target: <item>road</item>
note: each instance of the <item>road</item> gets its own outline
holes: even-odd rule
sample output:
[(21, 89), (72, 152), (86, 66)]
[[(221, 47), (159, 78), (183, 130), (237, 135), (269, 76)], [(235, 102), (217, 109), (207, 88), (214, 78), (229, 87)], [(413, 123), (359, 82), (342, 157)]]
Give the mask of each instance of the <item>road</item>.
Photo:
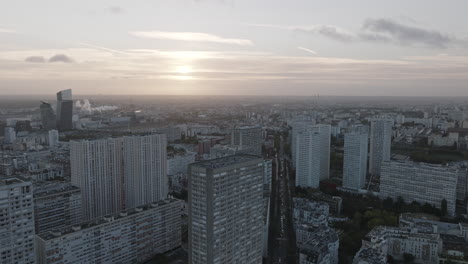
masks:
[(273, 203), (270, 233), (271, 241), (269, 247), (270, 256), (269, 263), (274, 264), (292, 264), (296, 263), (296, 258), (295, 237), (292, 225), (292, 186), (289, 165), (289, 159), (284, 152), (284, 139), (281, 137), (280, 149), (274, 161), (275, 165), (273, 186), (272, 191), (272, 199)]

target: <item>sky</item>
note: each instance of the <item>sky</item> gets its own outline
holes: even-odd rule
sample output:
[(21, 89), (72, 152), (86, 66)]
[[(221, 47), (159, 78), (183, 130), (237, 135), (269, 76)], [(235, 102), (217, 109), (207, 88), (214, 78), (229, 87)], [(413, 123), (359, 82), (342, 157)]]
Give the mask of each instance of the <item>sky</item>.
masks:
[(52, 94), (59, 90), (72, 88), (75, 94), (139, 94), (203, 95), (308, 96), (314, 95), (367, 96), (468, 96), (468, 0), (391, 0), (320, 1), (312, 0), (124, 0), (117, 1), (95, 0), (66, 1), (60, 0), (22, 1), (0, 0), (0, 95)]

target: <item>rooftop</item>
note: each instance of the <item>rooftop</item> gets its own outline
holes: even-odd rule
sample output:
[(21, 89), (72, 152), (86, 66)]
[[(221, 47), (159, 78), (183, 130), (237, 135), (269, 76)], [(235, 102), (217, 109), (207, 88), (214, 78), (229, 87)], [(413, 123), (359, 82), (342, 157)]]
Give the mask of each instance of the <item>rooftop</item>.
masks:
[(65, 182), (41, 182), (43, 183), (38, 183), (35, 185), (34, 192), (34, 198), (40, 198), (60, 193), (69, 192), (79, 192), (80, 188), (77, 187)]
[(302, 225), (297, 227), (300, 231), (309, 233), (307, 234), (308, 241), (304, 243), (305, 244), (299, 247), (306, 248), (318, 248), (322, 246), (328, 247), (328, 243), (334, 243), (340, 241), (337, 232), (333, 229), (327, 226), (320, 226)]
[(233, 165), (250, 161), (258, 159), (260, 159), (260, 157), (252, 155), (242, 154), (239, 154), (235, 155), (229, 156), (198, 162), (191, 165), (197, 167), (216, 169), (217, 168), (221, 168)]
[(155, 202), (115, 214), (102, 217), (86, 222), (81, 223), (80, 225), (74, 226), (69, 226), (61, 229), (57, 229), (45, 232), (37, 235), (44, 240), (50, 240), (85, 229), (89, 228), (106, 223), (111, 222), (127, 217), (143, 212), (147, 211), (154, 208), (179, 201), (181, 200), (173, 199), (167, 199)]
[(24, 181), (16, 177), (1, 178), (0, 176), (0, 186), (5, 186), (21, 183), (25, 182)]
[(372, 241), (382, 241), (388, 238), (393, 237), (405, 238), (406, 239), (413, 238), (426, 239), (432, 242), (436, 243), (440, 238), (440, 234), (417, 233), (408, 228), (391, 227), (383, 226), (378, 226), (373, 229), (365, 236), (365, 240)]
[(378, 264), (385, 264), (386, 262), (386, 258), (380, 250), (375, 248), (362, 248), (357, 254), (356, 256), (359, 260), (366, 261), (369, 263)]
[(433, 215), (422, 213), (403, 213), (399, 216), (403, 219), (411, 220), (412, 219), (418, 219), (434, 221), (438, 221), (441, 219), (438, 217)]
[(261, 127), (259, 126), (241, 126), (243, 127), (238, 127), (234, 129), (236, 130), (240, 130), (255, 129), (261, 129)]

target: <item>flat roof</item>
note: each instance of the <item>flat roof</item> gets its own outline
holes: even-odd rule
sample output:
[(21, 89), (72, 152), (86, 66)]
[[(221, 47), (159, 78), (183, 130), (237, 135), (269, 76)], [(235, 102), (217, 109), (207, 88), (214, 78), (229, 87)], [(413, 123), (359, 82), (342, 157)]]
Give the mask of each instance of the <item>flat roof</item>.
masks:
[(16, 177), (7, 177), (1, 178), (0, 176), (0, 186), (12, 185), (13, 184), (23, 183), (24, 181)]
[(213, 169), (225, 167), (241, 163), (258, 159), (262, 159), (259, 156), (243, 154), (237, 154), (235, 155), (229, 156), (208, 160), (194, 163), (190, 166), (193, 166), (205, 168), (209, 168)]
[[(50, 240), (73, 233), (88, 229), (96, 226), (111, 222), (137, 214), (169, 204), (172, 204), (176, 202), (181, 202), (182, 200), (175, 199), (171, 198), (166, 198), (168, 199), (158, 201), (145, 205), (130, 209), (117, 213), (112, 214), (95, 219), (84, 222), (74, 226), (69, 226), (53, 230), (50, 230), (36, 235), (45, 241)], [(77, 227), (77, 230), (73, 229)]]

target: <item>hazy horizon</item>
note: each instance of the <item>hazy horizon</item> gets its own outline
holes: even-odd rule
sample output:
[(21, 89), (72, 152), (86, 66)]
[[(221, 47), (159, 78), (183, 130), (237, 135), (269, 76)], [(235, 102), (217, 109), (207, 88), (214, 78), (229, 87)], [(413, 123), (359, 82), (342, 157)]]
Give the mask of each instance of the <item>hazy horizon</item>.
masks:
[(6, 2), (0, 12), (0, 95), (54, 94), (59, 90), (72, 88), (75, 94), (231, 95), (258, 96), (313, 96), (318, 93), (323, 96), (468, 96), (468, 19), (465, 14), (468, 9), (468, 2), (461, 0), (446, 2), (430, 0), (378, 2), (367, 0), (358, 2), (297, 0), (293, 1), (202, 0), (140, 1), (136, 4), (130, 1), (95, 2), (90, 0), (75, 2), (52, 0), (33, 2), (21, 0)]

